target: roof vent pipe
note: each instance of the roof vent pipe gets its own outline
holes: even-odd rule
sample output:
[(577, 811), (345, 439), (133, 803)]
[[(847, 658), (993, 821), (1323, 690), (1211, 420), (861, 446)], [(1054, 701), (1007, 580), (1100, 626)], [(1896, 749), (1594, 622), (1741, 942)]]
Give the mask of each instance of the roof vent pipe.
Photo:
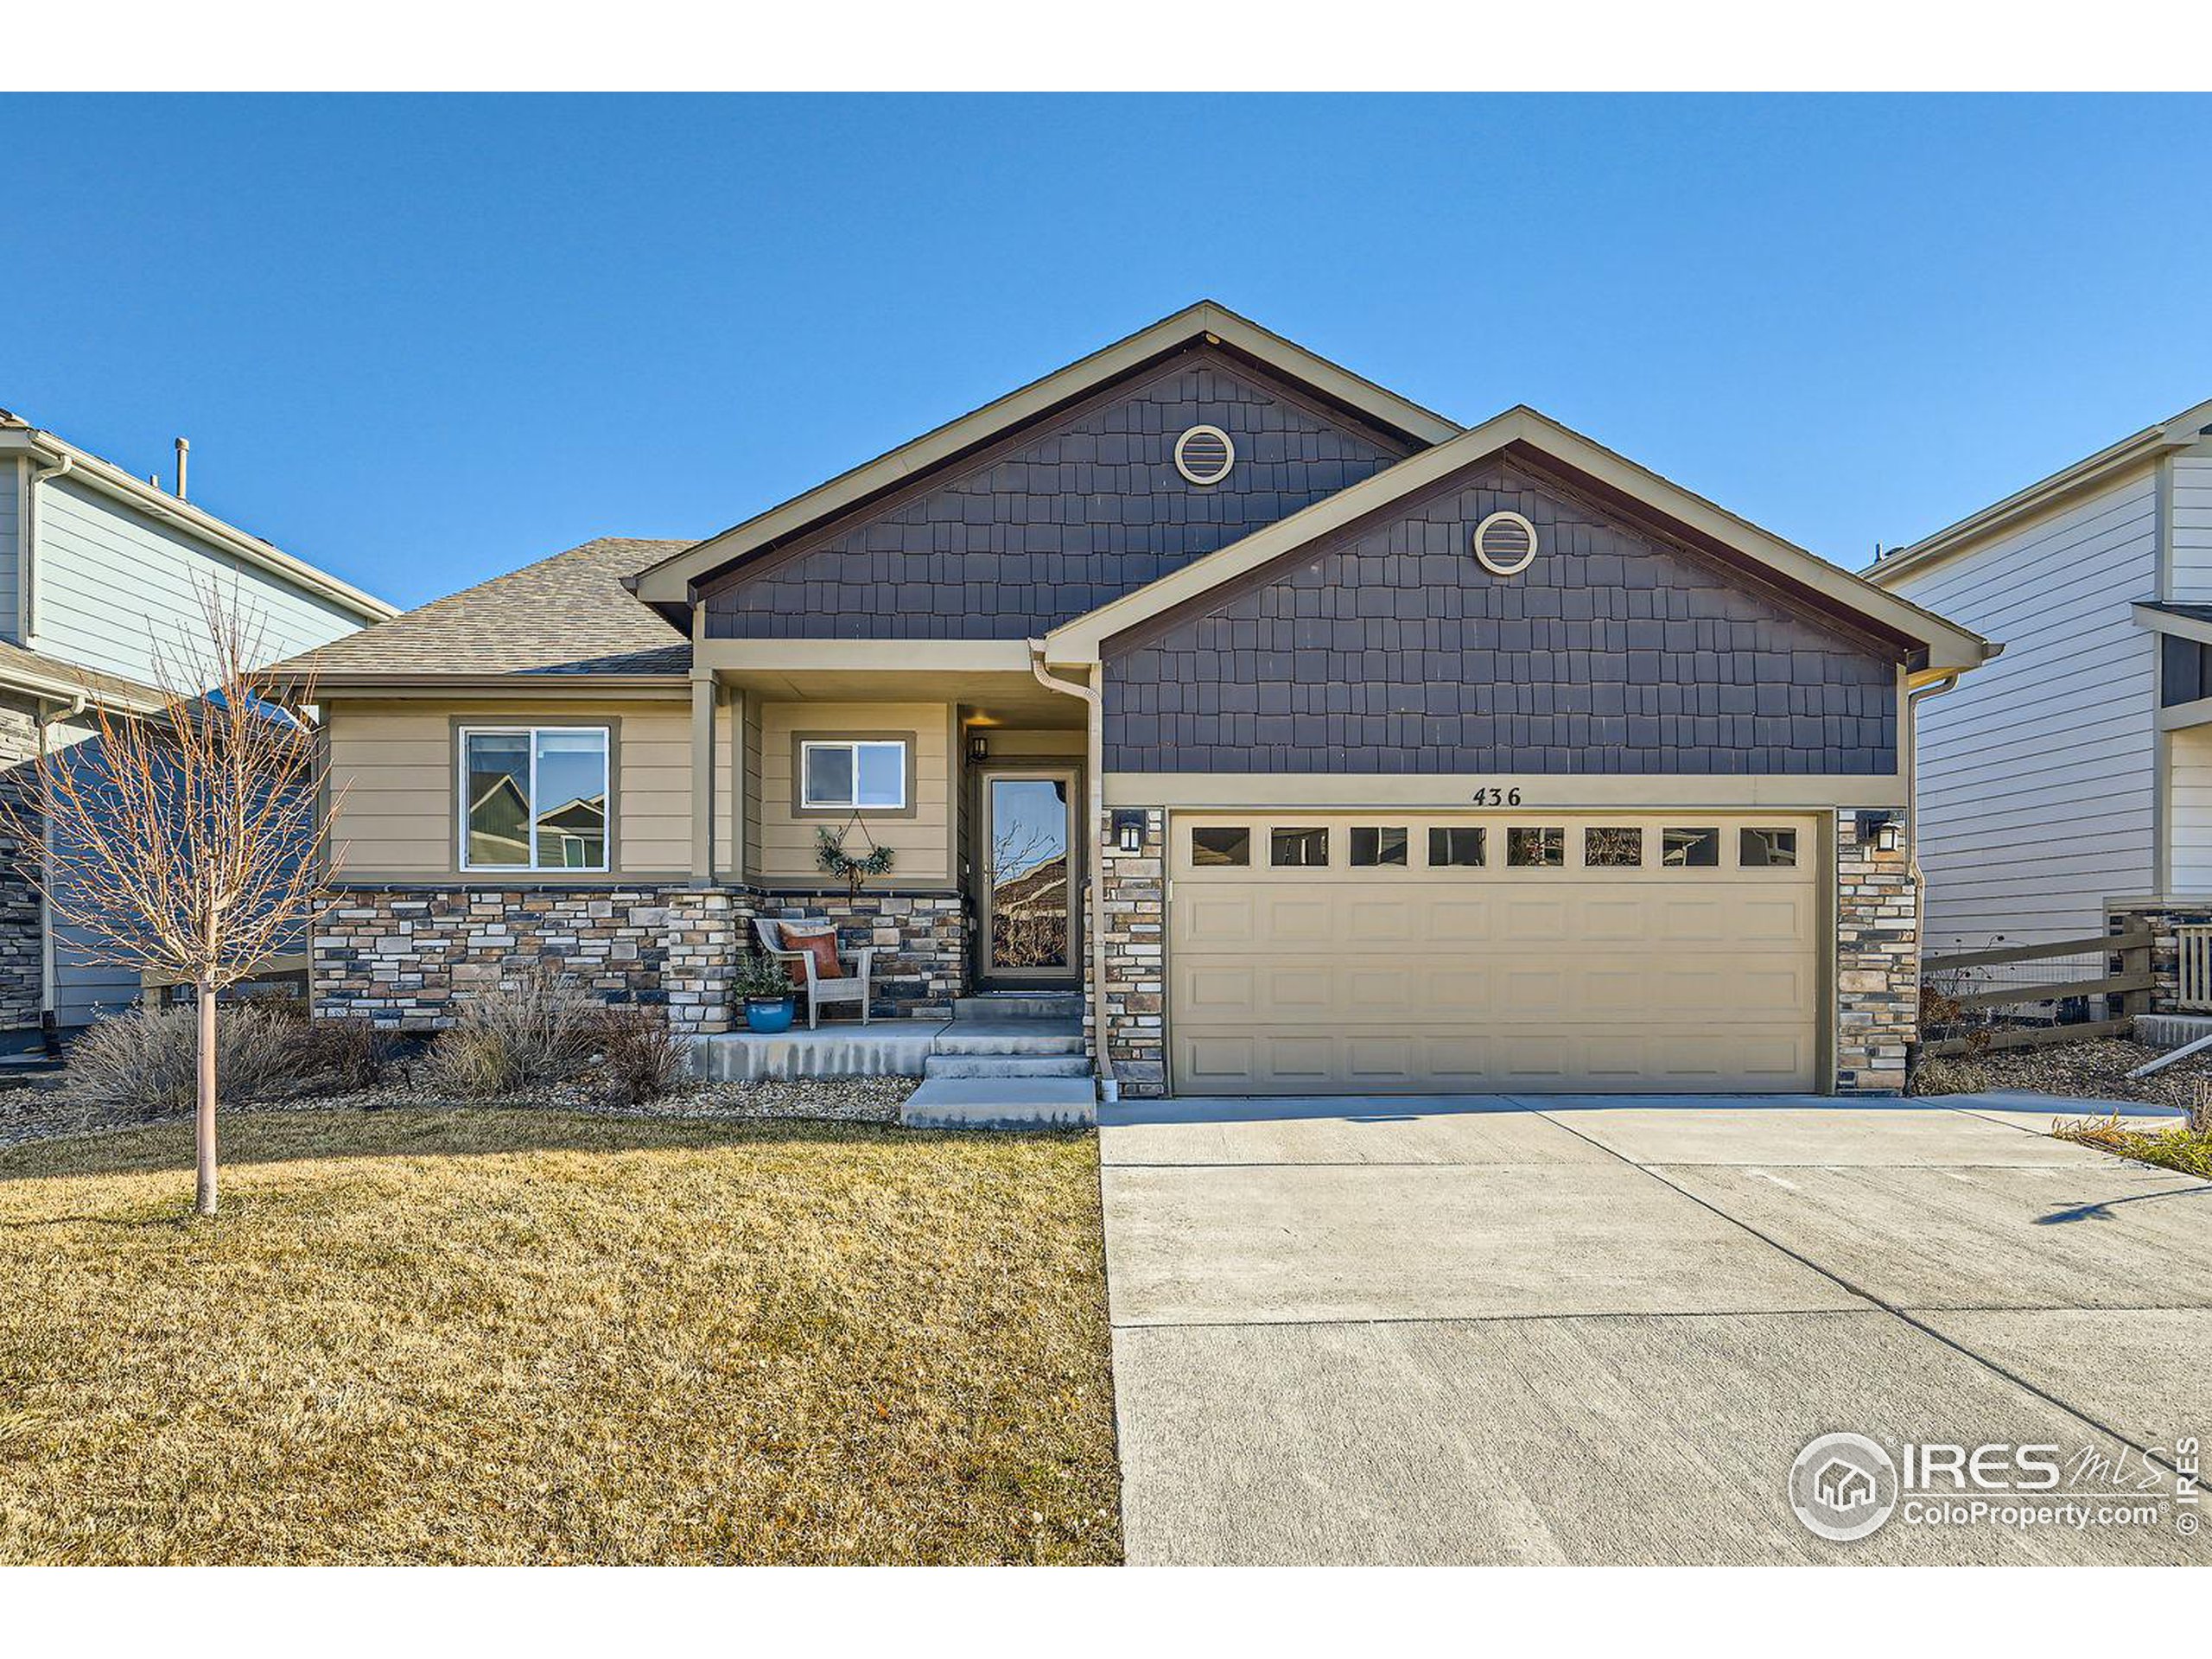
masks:
[(188, 470), (190, 445), (188, 438), (180, 435), (175, 441), (175, 494), (179, 500), (188, 500)]

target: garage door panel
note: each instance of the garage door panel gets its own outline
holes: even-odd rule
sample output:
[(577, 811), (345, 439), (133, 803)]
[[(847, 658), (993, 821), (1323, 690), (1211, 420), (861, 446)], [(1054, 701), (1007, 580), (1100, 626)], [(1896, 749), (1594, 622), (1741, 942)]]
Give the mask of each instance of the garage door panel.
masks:
[(1460, 896), (1446, 888), (1434, 888), (1423, 897), (1421, 913), (1426, 923), (1427, 941), (1440, 945), (1488, 944), (1492, 941), (1491, 918), (1492, 908), (1485, 897)]
[(1293, 893), (1267, 894), (1259, 908), (1257, 925), (1271, 949), (1328, 944), (1336, 938), (1335, 914), (1337, 907), (1332, 896), (1325, 890), (1306, 888)]
[[(1815, 1080), (1820, 900), (1812, 868), (1736, 869), (1734, 827), (1723, 830), (1726, 862), (1719, 868), (1582, 868), (1580, 827), (1569, 829), (1567, 868), (1530, 869), (1500, 866), (1505, 829), (1491, 825), (1487, 866), (1408, 868), (1180, 869), (1170, 897), (1169, 1035), (1174, 1086), (1195, 1093), (1809, 1089)], [(1340, 861), (1351, 842), (1347, 827), (1331, 837)], [(1818, 835), (1801, 824), (1801, 847), (1817, 847)], [(1370, 816), (1333, 819), (1338, 825), (1383, 822)]]

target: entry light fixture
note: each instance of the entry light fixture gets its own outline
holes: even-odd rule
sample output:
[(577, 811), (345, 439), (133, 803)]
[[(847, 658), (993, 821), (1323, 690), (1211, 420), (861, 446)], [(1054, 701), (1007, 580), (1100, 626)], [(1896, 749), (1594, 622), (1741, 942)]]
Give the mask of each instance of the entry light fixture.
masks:
[(1861, 845), (1885, 854), (1898, 852), (1903, 846), (1904, 824), (1902, 815), (1892, 810), (1862, 810), (1857, 814), (1858, 838)]
[(1133, 854), (1141, 851), (1146, 825), (1145, 810), (1122, 809), (1113, 811), (1111, 822), (1113, 838), (1119, 852)]
[(969, 734), (967, 745), (968, 758), (971, 763), (980, 765), (988, 759), (988, 736), (979, 732)]

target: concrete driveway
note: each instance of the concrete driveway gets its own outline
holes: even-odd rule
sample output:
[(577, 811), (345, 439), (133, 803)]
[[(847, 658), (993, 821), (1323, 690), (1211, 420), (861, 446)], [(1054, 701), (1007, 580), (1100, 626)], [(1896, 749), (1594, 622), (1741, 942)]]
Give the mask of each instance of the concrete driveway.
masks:
[[(2212, 1434), (2212, 1186), (2048, 1139), (2052, 1114), (2079, 1104), (2004, 1096), (1862, 1106), (1818, 1099), (1585, 1097), (1132, 1103), (1102, 1114), (1103, 1187), (1128, 1553), (1132, 1562), (1383, 1562), (2207, 1561), (2204, 1533), (2182, 1536), (2173, 1494), (2176, 1437)], [(2157, 1484), (2160, 1518), (2137, 1527), (1913, 1523), (1902, 1508), (1879, 1532), (1852, 1544), (1815, 1538), (1789, 1507), (1787, 1472), (1807, 1440), (1852, 1430), (1884, 1444), (2024, 1442), (2061, 1446), (2068, 1492), (2103, 1503), (2115, 1468)], [(2094, 1477), (2074, 1464), (2083, 1451), (2107, 1459)]]

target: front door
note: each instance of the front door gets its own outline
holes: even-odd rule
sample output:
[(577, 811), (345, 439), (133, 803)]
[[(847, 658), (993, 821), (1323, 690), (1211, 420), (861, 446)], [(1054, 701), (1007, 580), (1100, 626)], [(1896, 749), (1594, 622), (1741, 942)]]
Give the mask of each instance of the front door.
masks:
[(1042, 767), (988, 770), (982, 777), (983, 871), (982, 973), (985, 982), (1004, 987), (1071, 982), (1077, 976), (1078, 915), (1072, 810), (1077, 774), (1071, 769)]

